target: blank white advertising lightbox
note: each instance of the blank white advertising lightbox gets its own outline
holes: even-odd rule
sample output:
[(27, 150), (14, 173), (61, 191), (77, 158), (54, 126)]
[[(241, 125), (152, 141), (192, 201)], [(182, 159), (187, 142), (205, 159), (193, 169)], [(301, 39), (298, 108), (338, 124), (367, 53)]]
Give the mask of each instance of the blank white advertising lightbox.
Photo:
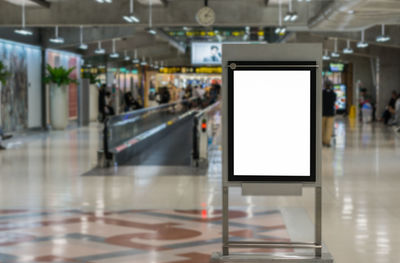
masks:
[(234, 177), (238, 176), (242, 178), (247, 176), (256, 177), (268, 177), (281, 178), (284, 182), (286, 178), (301, 177), (308, 181), (307, 177), (312, 177), (312, 149), (313, 145), (312, 138), (312, 104), (311, 75), (309, 70), (258, 70), (233, 70), (233, 112), (230, 116), (233, 123), (230, 127), (233, 129), (231, 141), (233, 145), (233, 164), (231, 169)]

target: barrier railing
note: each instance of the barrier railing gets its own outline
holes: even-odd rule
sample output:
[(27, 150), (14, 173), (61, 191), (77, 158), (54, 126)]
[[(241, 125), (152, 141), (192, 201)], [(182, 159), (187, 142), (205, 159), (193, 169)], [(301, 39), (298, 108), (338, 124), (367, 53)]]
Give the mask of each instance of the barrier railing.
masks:
[(194, 166), (198, 167), (201, 165), (206, 165), (208, 158), (208, 148), (211, 143), (210, 141), (214, 136), (216, 130), (220, 124), (220, 116), (221, 106), (220, 100), (197, 113), (194, 118), (193, 131), (193, 141), (192, 162)]
[[(213, 133), (213, 117), (220, 108), (220, 101), (202, 110), (196, 109), (192, 109), (192, 103), (197, 99), (190, 99), (146, 109), (138, 110), (106, 118), (104, 124), (102, 135), (102, 148), (98, 152), (98, 167), (108, 167), (117, 163), (116, 156), (123, 156), (132, 154), (131, 150), (138, 147), (130, 147), (143, 141), (179, 121), (194, 115), (192, 161), (196, 167), (203, 160), (207, 160), (208, 144), (208, 138), (212, 137)], [(123, 157), (117, 159), (121, 161)]]
[(190, 110), (193, 99), (189, 99), (176, 102), (155, 107), (137, 110), (114, 116), (108, 117), (104, 120), (104, 125), (102, 133), (102, 149), (99, 150), (98, 157), (98, 162), (100, 167), (110, 166), (110, 161), (112, 161), (112, 157), (116, 152), (121, 151), (132, 143), (132, 139), (164, 123), (167, 123), (175, 118), (177, 118)]

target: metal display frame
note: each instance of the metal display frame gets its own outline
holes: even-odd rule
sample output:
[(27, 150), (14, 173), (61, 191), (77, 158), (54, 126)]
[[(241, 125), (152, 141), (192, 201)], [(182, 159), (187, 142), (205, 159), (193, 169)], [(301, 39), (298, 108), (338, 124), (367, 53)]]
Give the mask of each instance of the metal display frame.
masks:
[[(281, 182), (316, 182), (316, 142), (315, 138), (316, 132), (316, 68), (318, 67), (316, 61), (233, 61), (229, 61), (227, 65), (228, 71), (228, 88), (230, 92), (228, 94), (228, 146), (228, 181), (239, 181), (243, 182), (254, 181)], [(306, 71), (310, 73), (310, 128), (310, 175), (306, 176), (278, 175), (259, 176), (249, 175), (235, 175), (234, 172), (234, 72), (237, 70), (260, 70), (273, 71), (277, 70), (294, 71)]]
[[(322, 117), (320, 113), (322, 109), (322, 89), (320, 93), (318, 89), (322, 82), (322, 75), (321, 71), (322, 61), (322, 48), (321, 44), (312, 43), (308, 44), (280, 44), (258, 45), (241, 44), (237, 45), (223, 45), (223, 81), (224, 85), (223, 96), (223, 127), (230, 127), (229, 120), (229, 91), (228, 82), (230, 69), (235, 69), (240, 66), (249, 67), (245, 64), (256, 62), (250, 66), (258, 67), (257, 63), (265, 64), (272, 63), (271, 67), (284, 67), (291, 66), (299, 68), (303, 67), (315, 69), (315, 87), (316, 89), (315, 100), (316, 105), (314, 113), (315, 121), (315, 157), (315, 177), (311, 180), (290, 181), (284, 180), (275, 180), (265, 181), (256, 179), (245, 181), (242, 180), (234, 181), (229, 180), (229, 143), (228, 129), (223, 130), (223, 157), (222, 212), (222, 258), (230, 255), (230, 248), (278, 248), (309, 249), (314, 251), (316, 259), (323, 259), (322, 247), (322, 198), (321, 175), (321, 130), (320, 126)], [(314, 234), (314, 242), (264, 242), (248, 240), (249, 241), (231, 241), (229, 238), (229, 187), (242, 187), (244, 190), (244, 185), (248, 186), (257, 185), (265, 188), (265, 192), (261, 195), (277, 195), (285, 195), (293, 189), (308, 187), (314, 188), (314, 200), (315, 218), (314, 225), (315, 229)], [(268, 191), (275, 188), (285, 189), (285, 191)], [(304, 62), (312, 62), (312, 65), (304, 63)], [(234, 62), (241, 62), (241, 65)]]

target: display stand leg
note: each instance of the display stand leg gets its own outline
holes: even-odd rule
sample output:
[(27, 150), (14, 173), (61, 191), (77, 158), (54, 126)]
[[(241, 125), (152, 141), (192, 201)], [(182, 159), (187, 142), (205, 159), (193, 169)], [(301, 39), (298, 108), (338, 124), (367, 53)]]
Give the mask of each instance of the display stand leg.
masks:
[[(315, 244), (318, 245), (322, 245), (322, 190), (321, 186), (316, 186), (315, 189)], [(316, 248), (315, 250), (315, 254), (318, 258), (322, 256), (322, 248)]]
[(223, 249), (222, 247), (223, 255), (225, 256), (229, 255), (229, 249), (228, 245), (229, 239), (229, 190), (228, 186), (223, 186), (223, 216), (222, 220), (223, 220), (222, 224), (223, 228), (222, 230), (223, 242)]

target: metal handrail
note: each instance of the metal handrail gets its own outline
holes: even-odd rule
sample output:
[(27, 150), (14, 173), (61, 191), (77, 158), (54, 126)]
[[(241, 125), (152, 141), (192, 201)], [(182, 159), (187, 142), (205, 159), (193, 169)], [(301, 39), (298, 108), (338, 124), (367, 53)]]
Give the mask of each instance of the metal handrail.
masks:
[(192, 160), (196, 162), (196, 166), (198, 166), (198, 162), (200, 158), (200, 150), (198, 136), (198, 126), (200, 119), (203, 115), (208, 113), (213, 110), (222, 102), (219, 101), (215, 102), (215, 103), (200, 111), (195, 115), (193, 123), (193, 137), (192, 146)]
[[(143, 109), (136, 110), (109, 117), (104, 118), (103, 124), (103, 152), (106, 160), (111, 160), (113, 156), (109, 148), (109, 131), (111, 125), (116, 126), (124, 125), (130, 123), (137, 121), (141, 119), (139, 116), (144, 114), (148, 112), (157, 111), (171, 107), (180, 104), (187, 102), (192, 102), (197, 98), (191, 98), (186, 100), (181, 100), (171, 103)], [(137, 118), (133, 117), (137, 116)]]
[(128, 112), (123, 113), (109, 117), (109, 121), (111, 122), (115, 121), (116, 123), (116, 119), (122, 119), (122, 121), (120, 121), (125, 123), (122, 123), (123, 124), (127, 123), (128, 121), (127, 119), (131, 118), (137, 115), (140, 115), (147, 112), (155, 111), (170, 107), (176, 105), (186, 102), (190, 102), (196, 99), (194, 98), (189, 98), (191, 99), (184, 100), (180, 100), (172, 103), (146, 108), (135, 110)]

